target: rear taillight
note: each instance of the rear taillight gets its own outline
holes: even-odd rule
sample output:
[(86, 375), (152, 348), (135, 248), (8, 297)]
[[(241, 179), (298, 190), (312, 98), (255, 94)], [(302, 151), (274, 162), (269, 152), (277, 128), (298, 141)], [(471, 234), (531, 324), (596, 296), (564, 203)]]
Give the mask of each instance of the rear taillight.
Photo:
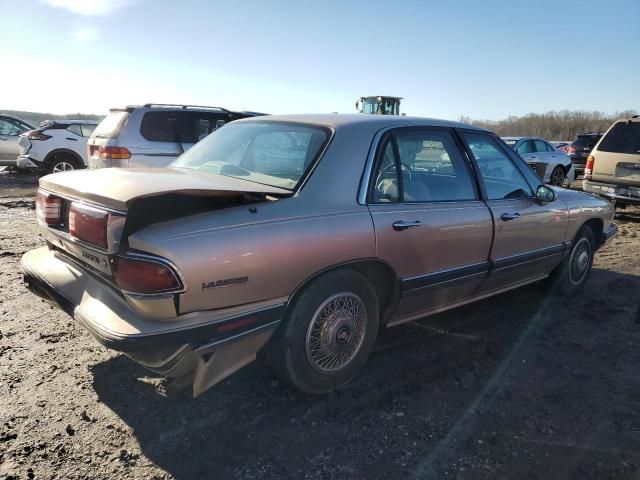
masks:
[(36, 196), (36, 214), (39, 221), (48, 225), (56, 225), (60, 224), (62, 220), (61, 217), (63, 200), (60, 198), (38, 189)]
[(572, 146), (568, 146), (566, 149), (566, 153), (575, 153), (575, 148)]
[(105, 211), (76, 203), (72, 203), (69, 212), (69, 232), (73, 237), (99, 247), (108, 248), (107, 237), (107, 229), (109, 217), (109, 213)]
[(587, 160), (584, 172), (584, 178), (588, 180), (592, 178), (593, 169), (594, 167), (595, 159), (593, 155), (589, 155), (588, 159)]
[(37, 131), (32, 131), (27, 133), (27, 138), (31, 140), (44, 141), (49, 139), (52, 138), (52, 137), (41, 132)]
[[(123, 147), (105, 146), (98, 146), (98, 157), (105, 159), (129, 159), (131, 156), (130, 152), (127, 148)], [(95, 145), (94, 150), (90, 150), (90, 155), (92, 155), (95, 150)]]
[(144, 259), (135, 259), (127, 257), (115, 257), (113, 264), (113, 274), (117, 286), (125, 291), (133, 293), (146, 294), (167, 292), (179, 290), (181, 286), (176, 275), (171, 268), (161, 263)]

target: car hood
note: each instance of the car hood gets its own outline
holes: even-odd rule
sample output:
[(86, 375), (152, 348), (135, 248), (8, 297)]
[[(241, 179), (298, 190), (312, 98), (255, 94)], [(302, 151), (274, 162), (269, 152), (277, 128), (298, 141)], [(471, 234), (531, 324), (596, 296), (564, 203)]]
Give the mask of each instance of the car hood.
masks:
[(41, 178), (39, 183), (41, 188), (66, 196), (83, 200), (117, 210), (126, 210), (134, 199), (172, 193), (180, 193), (198, 196), (225, 196), (240, 193), (260, 193), (278, 196), (289, 196), (294, 193), (289, 190), (265, 185), (237, 178), (189, 169), (171, 167), (167, 168), (111, 168), (95, 170), (81, 170), (52, 174)]

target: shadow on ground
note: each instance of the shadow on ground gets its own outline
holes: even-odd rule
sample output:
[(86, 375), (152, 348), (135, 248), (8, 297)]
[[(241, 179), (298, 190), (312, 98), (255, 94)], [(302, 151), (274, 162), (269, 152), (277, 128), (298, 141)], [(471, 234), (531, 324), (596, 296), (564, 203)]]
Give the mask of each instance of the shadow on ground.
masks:
[(430, 477), (515, 478), (622, 478), (637, 474), (640, 463), (640, 379), (637, 374), (638, 306), (639, 277), (595, 270), (581, 298), (560, 299), (548, 296), (540, 286), (531, 286), (385, 332), (363, 373), (347, 388), (326, 397), (307, 397), (277, 384), (265, 365), (257, 361), (196, 400), (184, 392), (169, 397), (155, 384), (139, 380), (147, 374), (122, 355), (92, 367), (94, 387), (102, 401), (132, 427), (146, 457), (178, 479), (214, 478), (383, 478)]

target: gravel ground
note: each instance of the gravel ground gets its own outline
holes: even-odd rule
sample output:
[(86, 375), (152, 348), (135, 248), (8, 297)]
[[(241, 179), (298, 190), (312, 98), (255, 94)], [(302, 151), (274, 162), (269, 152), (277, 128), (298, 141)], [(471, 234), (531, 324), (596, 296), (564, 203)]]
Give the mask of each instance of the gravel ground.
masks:
[(35, 226), (32, 194), (35, 176), (0, 173), (0, 479), (18, 478), (267, 479), (275, 478), (342, 479), (404, 478), (569, 479), (640, 478), (640, 253), (640, 210), (631, 210), (618, 218), (620, 232), (616, 239), (598, 254), (592, 275), (583, 292), (572, 299), (550, 298), (539, 286), (531, 286), (386, 332), (364, 372), (348, 387), (327, 397), (307, 397), (279, 385), (261, 362), (254, 363), (194, 401), (185, 391), (172, 392), (162, 380), (149, 375), (122, 355), (104, 349), (66, 315), (28, 293), (22, 285), (18, 261), (26, 250), (44, 244)]

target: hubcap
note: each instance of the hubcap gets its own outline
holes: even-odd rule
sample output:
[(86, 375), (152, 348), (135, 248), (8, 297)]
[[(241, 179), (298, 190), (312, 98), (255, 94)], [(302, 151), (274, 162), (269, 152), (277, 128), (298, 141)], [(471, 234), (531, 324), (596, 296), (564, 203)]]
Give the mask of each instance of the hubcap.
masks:
[(569, 269), (569, 274), (570, 280), (573, 285), (578, 285), (582, 282), (588, 271), (591, 258), (591, 248), (588, 240), (583, 237), (576, 244), (571, 254)]
[(308, 327), (306, 338), (306, 351), (307, 357), (313, 368), (323, 373), (334, 372), (344, 367), (355, 357), (361, 346), (365, 336), (367, 323), (366, 310), (363, 302), (358, 296), (350, 292), (340, 292), (326, 299), (317, 309)]
[(72, 164), (62, 161), (64, 162), (59, 162), (55, 164), (52, 170), (55, 173), (59, 172), (66, 171), (74, 170), (74, 166)]

